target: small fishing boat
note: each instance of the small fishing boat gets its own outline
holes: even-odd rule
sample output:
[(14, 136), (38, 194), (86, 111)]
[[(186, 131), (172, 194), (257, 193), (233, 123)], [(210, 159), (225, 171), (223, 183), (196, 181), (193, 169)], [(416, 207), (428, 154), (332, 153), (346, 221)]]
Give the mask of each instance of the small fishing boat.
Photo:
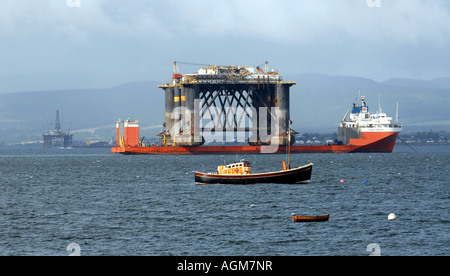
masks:
[(291, 169), (290, 136), (290, 127), (288, 133), (289, 140), (288, 145), (288, 166), (286, 166), (286, 162), (283, 160), (283, 170), (274, 172), (258, 173), (252, 174), (250, 162), (242, 160), (232, 164), (218, 166), (216, 173), (207, 173), (195, 172), (195, 180), (196, 184), (249, 184), (264, 183), (287, 184), (292, 184), (309, 183), (311, 178), (313, 163), (308, 164), (303, 166)]
[(296, 214), (292, 214), (293, 221), (296, 222), (313, 222), (318, 221), (316, 222), (323, 221), (328, 221), (329, 219), (329, 214), (320, 216), (297, 216)]
[(239, 162), (226, 165), (218, 166), (217, 173), (207, 173), (195, 172), (195, 180), (196, 184), (247, 184), (266, 183), (289, 184), (309, 183), (311, 178), (313, 163), (307, 164), (307, 165), (291, 169), (286, 168), (285, 162), (283, 160), (283, 170), (274, 172), (258, 173), (252, 174), (250, 162), (242, 160)]

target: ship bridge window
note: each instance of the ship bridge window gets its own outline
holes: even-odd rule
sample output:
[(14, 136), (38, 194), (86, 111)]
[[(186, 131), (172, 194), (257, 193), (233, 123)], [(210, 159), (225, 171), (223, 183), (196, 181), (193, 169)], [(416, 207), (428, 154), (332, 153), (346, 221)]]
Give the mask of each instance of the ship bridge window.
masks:
[(365, 114), (365, 119), (369, 119), (370, 114), (369, 116), (369, 114)]

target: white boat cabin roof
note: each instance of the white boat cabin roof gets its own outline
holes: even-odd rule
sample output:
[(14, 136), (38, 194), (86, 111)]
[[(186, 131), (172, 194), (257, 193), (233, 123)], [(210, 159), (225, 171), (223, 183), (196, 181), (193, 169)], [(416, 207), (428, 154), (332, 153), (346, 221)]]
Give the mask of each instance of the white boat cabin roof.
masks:
[(248, 161), (239, 161), (241, 162), (231, 163), (233, 164), (223, 165), (227, 168), (245, 167), (251, 167), (250, 162)]

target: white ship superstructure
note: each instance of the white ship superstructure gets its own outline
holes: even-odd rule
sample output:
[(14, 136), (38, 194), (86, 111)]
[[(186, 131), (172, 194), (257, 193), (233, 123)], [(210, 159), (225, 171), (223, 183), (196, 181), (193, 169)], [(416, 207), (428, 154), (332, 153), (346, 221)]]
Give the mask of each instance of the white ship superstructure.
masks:
[(338, 139), (342, 144), (346, 144), (371, 147), (377, 149), (386, 147), (388, 151), (392, 151), (395, 144), (398, 133), (402, 131), (402, 127), (398, 122), (398, 111), (397, 114), (396, 122), (392, 124), (392, 117), (388, 117), (387, 114), (382, 112), (381, 107), (379, 109), (377, 113), (370, 113), (369, 107), (366, 103), (364, 96), (359, 96), (357, 101), (353, 105), (353, 107), (349, 109), (341, 122), (338, 129)]

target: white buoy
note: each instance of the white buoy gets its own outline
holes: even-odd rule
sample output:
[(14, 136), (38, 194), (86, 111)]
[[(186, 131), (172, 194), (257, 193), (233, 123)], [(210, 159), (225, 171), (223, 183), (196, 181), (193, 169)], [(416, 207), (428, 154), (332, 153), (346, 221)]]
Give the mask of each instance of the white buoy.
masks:
[(398, 217), (393, 213), (390, 213), (388, 216), (388, 220), (394, 220)]

